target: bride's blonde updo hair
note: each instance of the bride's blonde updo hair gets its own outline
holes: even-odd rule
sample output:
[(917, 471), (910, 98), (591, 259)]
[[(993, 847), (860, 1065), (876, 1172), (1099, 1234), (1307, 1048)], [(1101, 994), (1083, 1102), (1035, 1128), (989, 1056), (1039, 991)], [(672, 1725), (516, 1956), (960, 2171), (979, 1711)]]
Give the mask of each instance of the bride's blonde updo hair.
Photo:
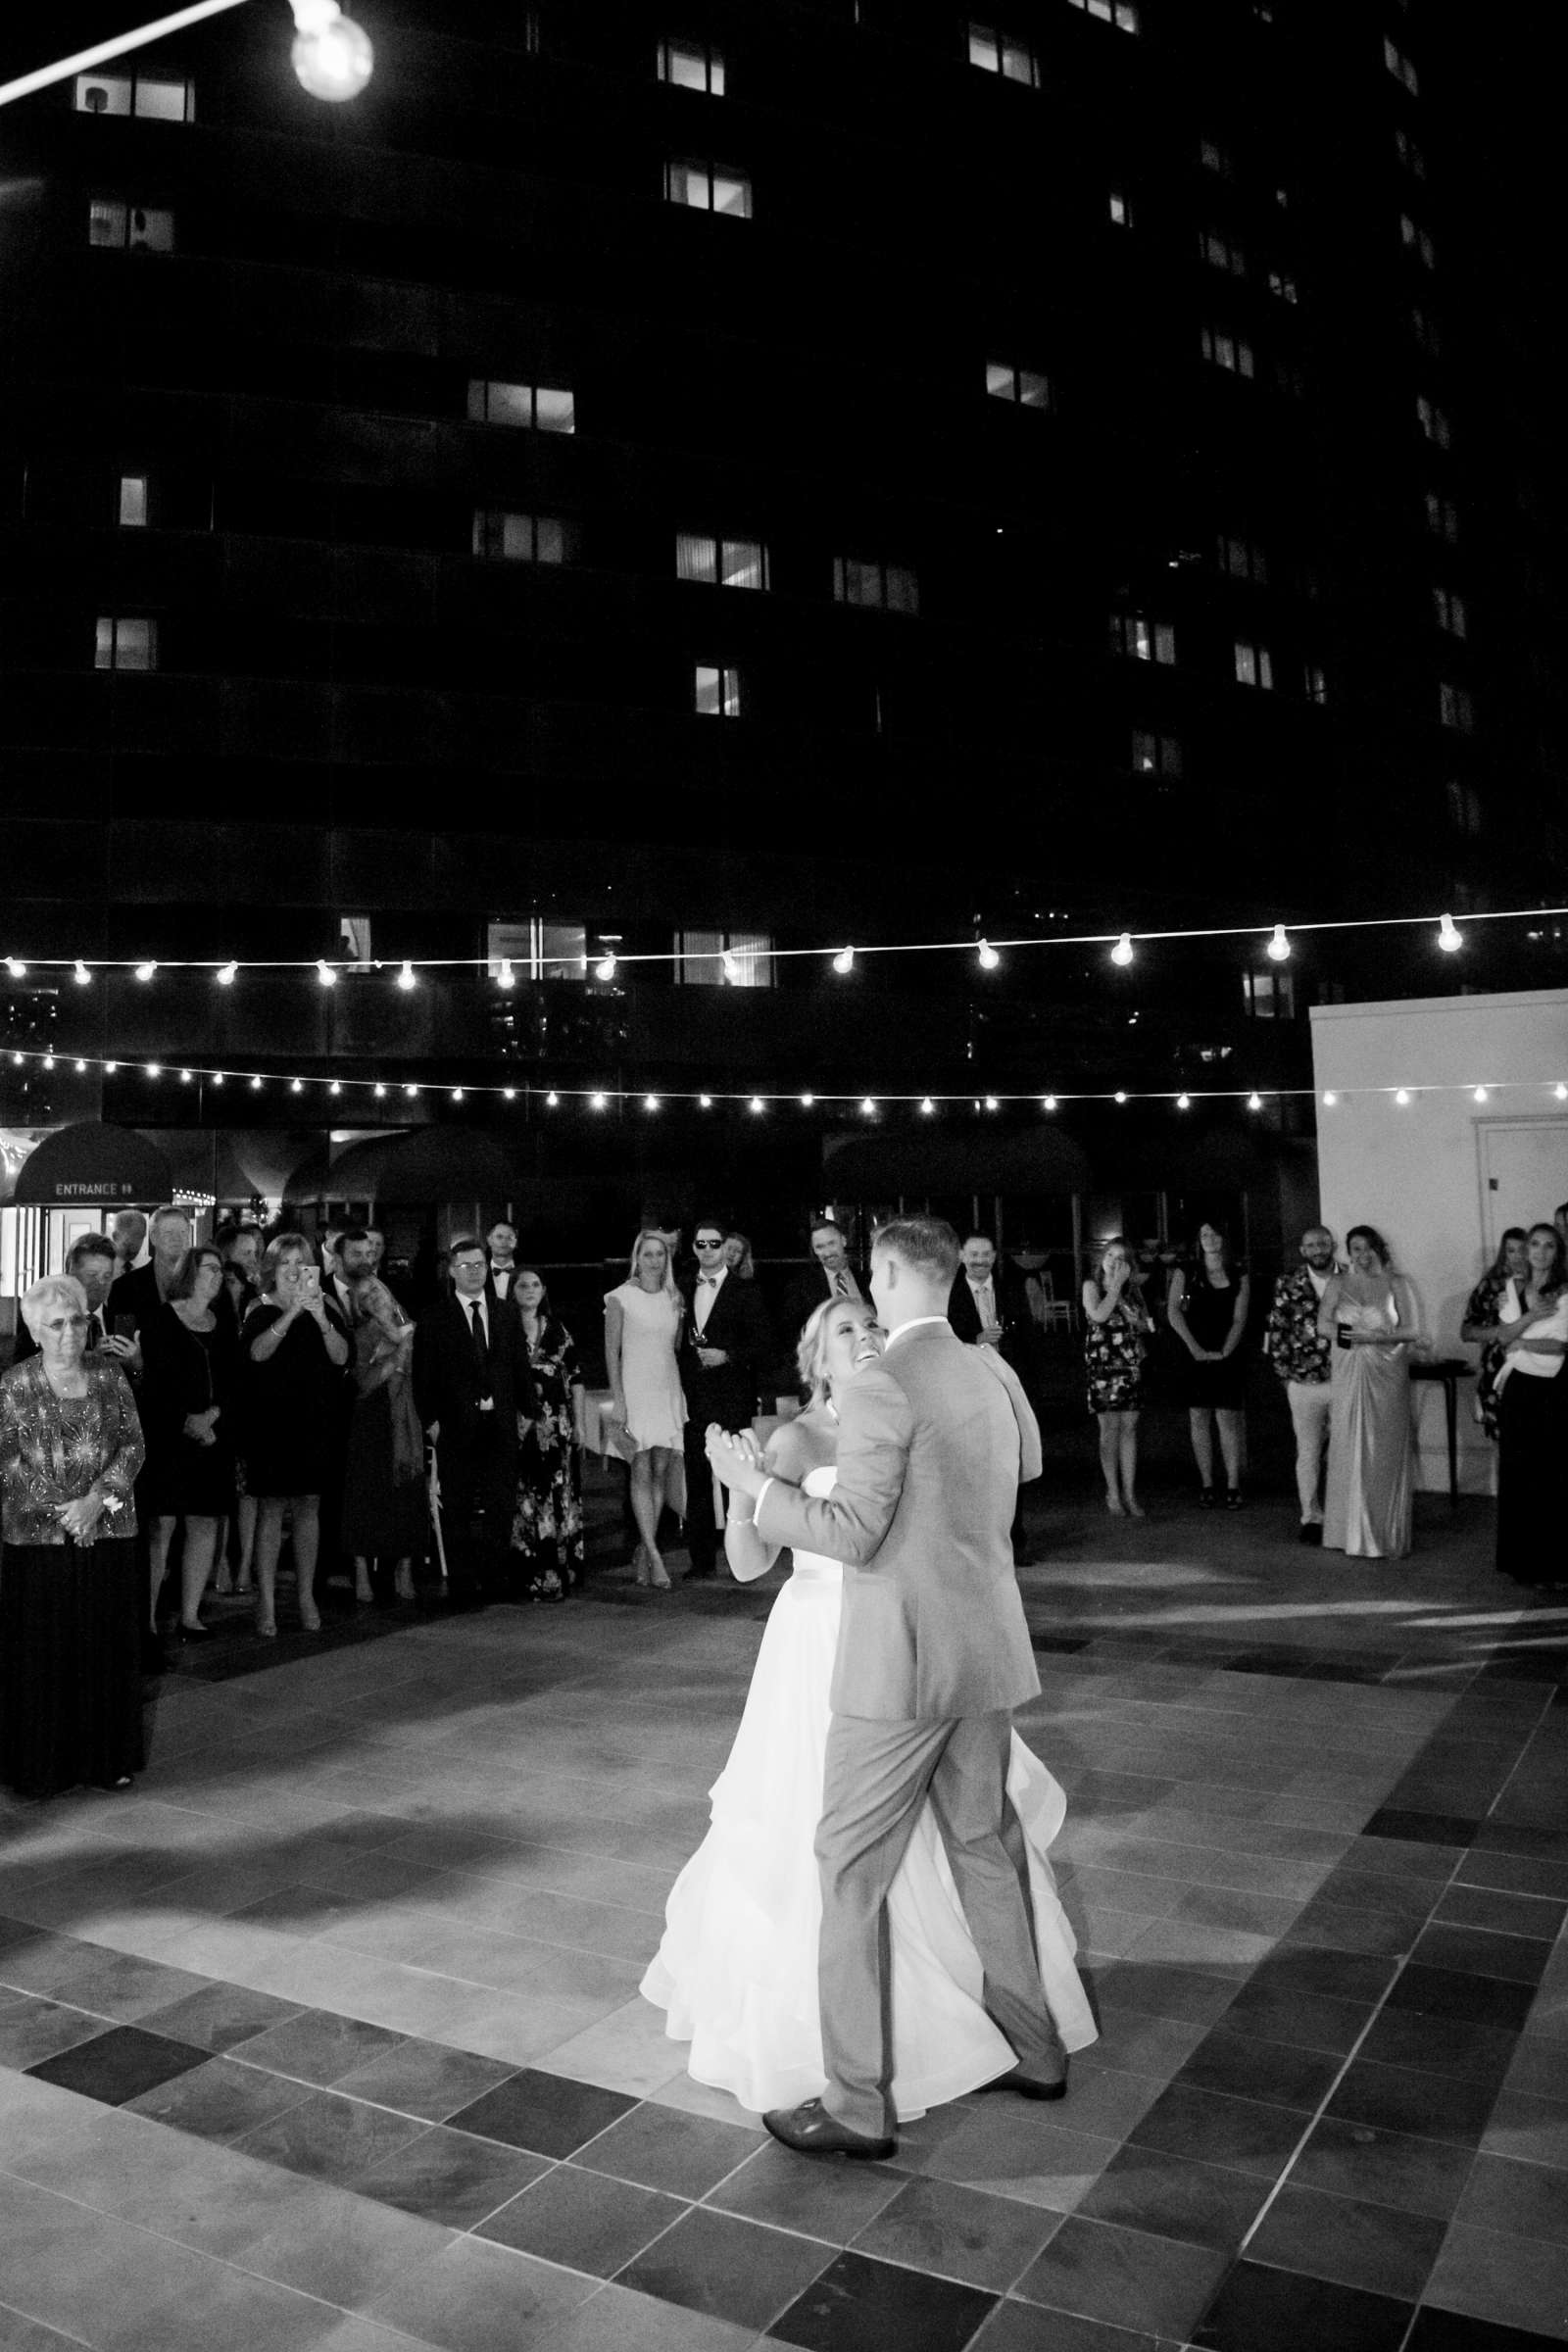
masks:
[(834, 1297), (825, 1299), (814, 1309), (803, 1327), (796, 1357), (800, 1386), (807, 1394), (808, 1408), (818, 1408), (828, 1400), (830, 1389), (826, 1366), (829, 1315), (845, 1305), (869, 1307), (867, 1300)]

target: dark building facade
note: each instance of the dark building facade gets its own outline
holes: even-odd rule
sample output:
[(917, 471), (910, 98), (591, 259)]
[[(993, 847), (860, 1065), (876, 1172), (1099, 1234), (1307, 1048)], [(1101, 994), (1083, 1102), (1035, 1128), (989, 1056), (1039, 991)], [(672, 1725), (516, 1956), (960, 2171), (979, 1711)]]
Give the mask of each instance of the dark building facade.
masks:
[[(0, 1124), (99, 1117), (148, 1128), (348, 1136), (429, 1121), (496, 1129), (558, 1229), (674, 1184), (797, 1208), (829, 1188), (864, 1200), (1245, 1184), (1266, 1131), (1299, 1173), (1311, 1132), (1303, 1014), (1313, 998), (1452, 988), (1432, 929), (1301, 936), (1282, 965), (1254, 939), (1145, 946), (1124, 971), (1098, 945), (860, 957), (842, 975), (808, 947), (1052, 937), (1538, 904), (1562, 895), (1555, 653), (1562, 523), (1558, 465), (1534, 402), (1529, 270), (1492, 268), (1492, 232), (1509, 202), (1473, 66), (1414, 0), (1016, 0), (1004, 23), (917, 0), (710, 0), (695, 9), (363, 0), (376, 73), (350, 105), (322, 106), (293, 80), (281, 9), (247, 8), (0, 112), (0, 281), (11, 325), (0, 360), (0, 833), (5, 859)], [(1548, 921), (1469, 931), (1463, 973), (1484, 986), (1558, 979), (1562, 946)], [(62, 5), (46, 27), (57, 48), (122, 27), (111, 11)], [(1267, 1107), (1173, 1113), (1174, 1096), (1244, 1085)], [(36, 24), (0, 30), (0, 72), (36, 64)], [(1043, 1095), (1120, 1090), (1132, 1102), (1042, 1113)]]

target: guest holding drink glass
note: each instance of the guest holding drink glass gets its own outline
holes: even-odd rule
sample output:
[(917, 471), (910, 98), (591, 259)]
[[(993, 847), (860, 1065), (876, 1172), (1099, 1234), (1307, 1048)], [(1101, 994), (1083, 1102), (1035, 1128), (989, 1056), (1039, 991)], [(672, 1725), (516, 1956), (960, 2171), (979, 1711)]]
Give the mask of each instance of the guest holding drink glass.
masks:
[(30, 1286), (20, 1305), (39, 1352), (0, 1377), (0, 1775), (21, 1795), (45, 1795), (82, 1784), (124, 1789), (143, 1763), (140, 1676), (142, 1593), (136, 1563), (134, 1482), (145, 1452), (140, 1422), (127, 1380), (116, 1361), (101, 1352), (85, 1357), (89, 1308), (83, 1287), (72, 1277), (51, 1277)]

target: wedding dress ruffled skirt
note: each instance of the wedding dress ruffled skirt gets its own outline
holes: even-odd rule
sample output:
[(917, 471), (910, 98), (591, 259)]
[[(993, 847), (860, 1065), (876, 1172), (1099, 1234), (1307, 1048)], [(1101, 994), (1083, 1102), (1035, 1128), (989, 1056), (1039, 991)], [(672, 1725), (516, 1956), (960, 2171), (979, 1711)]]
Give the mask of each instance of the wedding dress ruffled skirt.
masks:
[[(791, 2106), (824, 2089), (816, 1978), (820, 1894), (812, 1841), (821, 1810), (830, 1688), (842, 1603), (842, 1570), (835, 1562), (800, 1553), (766, 1624), (739, 1731), (711, 1796), (711, 1827), (670, 1891), (663, 1939), (641, 1984), (643, 1995), (666, 2012), (669, 2036), (690, 2043), (689, 2073), (699, 2082), (728, 2091), (750, 2111)], [(1013, 2066), (1016, 2055), (981, 2005), (982, 1973), (929, 1803), (922, 1810), (889, 1897), (896, 2111), (905, 2120), (978, 2087)], [(1067, 2051), (1092, 2043), (1098, 2033), (1075, 1964), (1075, 1937), (1058, 1900), (1047, 1853), (1065, 1814), (1064, 1792), (1015, 1734), (1006, 1788), (1025, 1837), (1038, 1951), (1045, 1993)]]

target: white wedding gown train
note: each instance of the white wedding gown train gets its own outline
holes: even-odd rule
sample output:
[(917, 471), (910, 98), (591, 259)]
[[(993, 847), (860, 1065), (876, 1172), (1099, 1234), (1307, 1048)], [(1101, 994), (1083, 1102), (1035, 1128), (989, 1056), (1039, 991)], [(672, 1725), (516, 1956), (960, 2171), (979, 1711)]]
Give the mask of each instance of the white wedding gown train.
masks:
[[(689, 2074), (754, 2111), (794, 2105), (825, 2088), (816, 1988), (820, 1892), (812, 1840), (820, 1814), (831, 1680), (842, 1605), (842, 1569), (837, 1562), (800, 1551), (768, 1618), (737, 1736), (711, 1796), (711, 1827), (669, 1893), (664, 1936), (640, 1990), (667, 2014), (667, 2034), (691, 2045)], [(1015, 2053), (982, 2007), (982, 1973), (931, 1807), (924, 1805), (889, 1899), (896, 2111), (906, 2121), (978, 2087), (1015, 2064)], [(1065, 1816), (1064, 1792), (1015, 1733), (1006, 1788), (1024, 1834), (1042, 1983), (1062, 2041), (1070, 2053), (1097, 2039), (1097, 2030), (1075, 1964), (1076, 1939), (1058, 1899), (1047, 1853)], [(836, 1474), (829, 1465), (808, 1475), (807, 1492), (827, 1494)]]

